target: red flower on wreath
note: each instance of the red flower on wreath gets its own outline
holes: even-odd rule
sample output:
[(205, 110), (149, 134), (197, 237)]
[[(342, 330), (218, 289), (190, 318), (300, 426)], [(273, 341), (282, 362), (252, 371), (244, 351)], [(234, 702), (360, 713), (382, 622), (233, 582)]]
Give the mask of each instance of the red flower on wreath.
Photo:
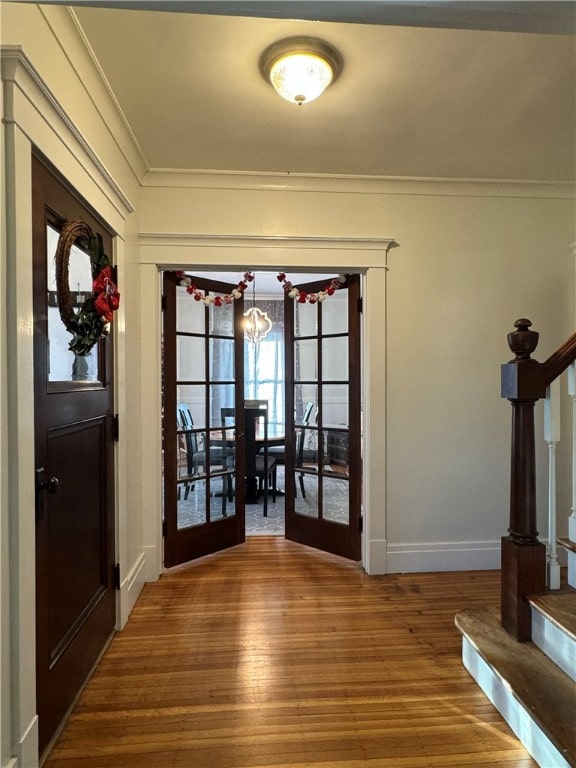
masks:
[(95, 295), (94, 302), (94, 307), (97, 312), (103, 319), (107, 323), (111, 322), (114, 311), (118, 309), (120, 301), (120, 294), (115, 284), (112, 279), (112, 271), (110, 266), (103, 268), (93, 282), (93, 291)]

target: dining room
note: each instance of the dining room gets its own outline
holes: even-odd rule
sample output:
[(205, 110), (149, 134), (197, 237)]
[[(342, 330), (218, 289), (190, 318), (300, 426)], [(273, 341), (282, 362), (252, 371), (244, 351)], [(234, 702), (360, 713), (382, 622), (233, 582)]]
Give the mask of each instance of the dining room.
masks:
[[(349, 292), (359, 292), (360, 275), (351, 276), (349, 286), (344, 275), (304, 273), (287, 278), (285, 274), (245, 272), (239, 282), (236, 273), (165, 273), (164, 297), (173, 294), (173, 307), (164, 312), (164, 534), (173, 517), (176, 538), (189, 538), (196, 542), (187, 549), (186, 559), (248, 536), (268, 535), (287, 536), (286, 513), (298, 522), (328, 524), (330, 530), (351, 527), (351, 506), (359, 494), (352, 487), (361, 484), (359, 471), (351, 485), (350, 409), (359, 399), (359, 386), (355, 382), (351, 396), (349, 348), (357, 349), (358, 343), (349, 343)], [(227, 526), (235, 531), (223, 541), (220, 534)], [(220, 543), (197, 543), (208, 536)], [(167, 414), (176, 412), (176, 420), (169, 424)], [(355, 295), (353, 316), (357, 315), (358, 300)], [(360, 437), (359, 419), (353, 435)]]

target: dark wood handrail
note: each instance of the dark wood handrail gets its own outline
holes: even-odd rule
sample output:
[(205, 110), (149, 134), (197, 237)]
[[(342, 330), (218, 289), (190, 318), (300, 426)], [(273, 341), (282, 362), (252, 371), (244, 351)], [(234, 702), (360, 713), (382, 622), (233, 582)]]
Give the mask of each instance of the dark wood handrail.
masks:
[(514, 359), (503, 365), (501, 395), (512, 402), (512, 428), (510, 506), (510, 521), (507, 536), (502, 537), (501, 552), (501, 622), (503, 627), (519, 641), (531, 640), (531, 611), (528, 599), (531, 595), (542, 594), (546, 592), (546, 548), (538, 539), (536, 505), (534, 407), (537, 400), (546, 397), (546, 387), (576, 359), (576, 333), (542, 365), (531, 357), (538, 343), (539, 334), (531, 330), (531, 320), (519, 319), (514, 324), (516, 330), (508, 334), (508, 344), (515, 355)]
[(544, 372), (544, 386), (548, 386), (567, 369), (569, 365), (576, 361), (576, 333), (575, 333), (567, 339), (562, 346), (547, 359), (542, 365)]

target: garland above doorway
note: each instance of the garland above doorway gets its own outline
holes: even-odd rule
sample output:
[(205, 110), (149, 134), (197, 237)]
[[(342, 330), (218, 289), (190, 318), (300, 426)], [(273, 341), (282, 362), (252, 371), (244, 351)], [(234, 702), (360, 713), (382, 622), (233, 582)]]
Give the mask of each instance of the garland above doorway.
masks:
[[(255, 279), (255, 273), (247, 271), (243, 274), (243, 278), (237, 284), (228, 294), (218, 295), (209, 295), (203, 290), (194, 285), (191, 278), (182, 271), (176, 271), (175, 275), (180, 280), (180, 285), (186, 289), (187, 293), (193, 296), (196, 301), (202, 301), (206, 305), (222, 306), (224, 304), (231, 304), (235, 299), (239, 299), (244, 293), (249, 284)], [(332, 295), (346, 283), (346, 275), (340, 274), (337, 278), (333, 278), (321, 291), (308, 293), (301, 291), (288, 280), (284, 271), (277, 274), (277, 280), (281, 283), (285, 294), (299, 303), (311, 303), (322, 302)]]

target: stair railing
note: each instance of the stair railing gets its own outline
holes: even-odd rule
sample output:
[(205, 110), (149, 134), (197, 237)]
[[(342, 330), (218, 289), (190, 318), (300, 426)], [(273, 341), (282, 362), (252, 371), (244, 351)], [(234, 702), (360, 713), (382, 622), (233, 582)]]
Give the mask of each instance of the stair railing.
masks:
[[(547, 387), (544, 411), (544, 438), (548, 447), (548, 537), (546, 583), (548, 590), (557, 590), (560, 586), (560, 564), (558, 560), (557, 537), (556, 470), (556, 448), (561, 438), (560, 409), (560, 379), (558, 378)], [(572, 364), (569, 369), (573, 368)]]
[[(576, 332), (542, 364), (530, 357), (538, 343), (539, 333), (530, 330), (531, 321), (523, 318), (514, 323), (516, 330), (508, 334), (508, 344), (515, 356), (513, 360), (503, 365), (501, 373), (501, 395), (512, 403), (511, 481), (510, 486), (510, 522), (507, 536), (502, 537), (501, 552), (501, 622), (503, 627), (519, 641), (531, 640), (531, 613), (528, 596), (546, 593), (547, 569), (546, 546), (538, 540), (536, 508), (536, 486), (534, 420), (534, 405), (540, 399), (546, 398), (547, 392), (553, 383), (576, 359)], [(545, 436), (549, 446), (549, 469), (555, 476), (555, 450), (559, 437), (559, 416), (550, 402), (550, 424)], [(556, 524), (555, 494), (549, 493), (549, 506), (554, 512), (554, 529)], [(576, 500), (571, 513), (576, 516)]]
[[(571, 542), (576, 542), (576, 363), (570, 366), (568, 370), (568, 391), (572, 404), (572, 491), (571, 514), (568, 520), (568, 540)], [(572, 586), (576, 586), (576, 574), (574, 571), (576, 558), (572, 557), (570, 561), (568, 578), (569, 582)]]

